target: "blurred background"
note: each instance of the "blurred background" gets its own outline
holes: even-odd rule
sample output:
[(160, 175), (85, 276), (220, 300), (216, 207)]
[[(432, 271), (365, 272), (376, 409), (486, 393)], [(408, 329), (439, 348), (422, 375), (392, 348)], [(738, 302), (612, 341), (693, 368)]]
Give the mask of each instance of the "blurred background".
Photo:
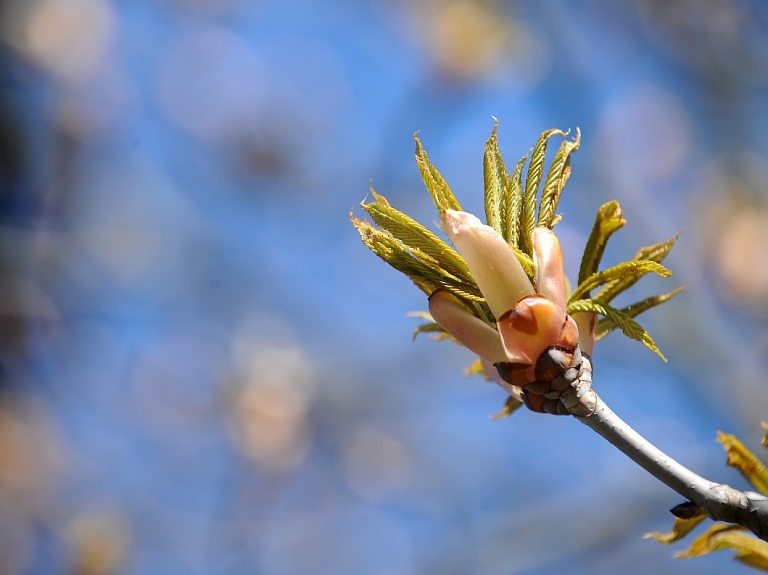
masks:
[(642, 320), (670, 361), (666, 364), (636, 342), (613, 334), (595, 348), (595, 387), (614, 410), (665, 451), (712, 480), (745, 486), (714, 439), (718, 430), (737, 434), (757, 451), (768, 404), (768, 5), (758, 0), (609, 1), (318, 0), (4, 0), (0, 10), (0, 574), (315, 574), (319, 575), (743, 573), (726, 553), (685, 561), (642, 534), (671, 527), (670, 508), (682, 500), (576, 421), (522, 412), (500, 422), (488, 419), (505, 403), (501, 389), (461, 373), (473, 356), (451, 344), (410, 338), (418, 321), (405, 313), (427, 308), (423, 294), (363, 247), (347, 216), (365, 198), (370, 182), (396, 206), (433, 228), (438, 217), (413, 162), (414, 131), (467, 209), (482, 211), (482, 149), (497, 116), (501, 151), (511, 165), (550, 127), (583, 131), (557, 227), (572, 279), (598, 206), (615, 197), (629, 222), (612, 240), (603, 262), (610, 265), (632, 257), (638, 248), (684, 232), (668, 260), (674, 278), (645, 280), (627, 296), (631, 301), (687, 284), (688, 290)]

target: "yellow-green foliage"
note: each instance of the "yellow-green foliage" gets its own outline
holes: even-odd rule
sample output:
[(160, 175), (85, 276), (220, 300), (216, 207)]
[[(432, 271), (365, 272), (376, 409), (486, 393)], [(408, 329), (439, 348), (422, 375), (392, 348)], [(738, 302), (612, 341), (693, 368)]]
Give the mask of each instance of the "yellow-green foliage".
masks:
[[(747, 531), (745, 527), (722, 523), (713, 523), (705, 532), (692, 541), (688, 549), (675, 555), (679, 558), (691, 558), (722, 550), (734, 550), (734, 559), (757, 569), (768, 572), (768, 542), (759, 539)], [(727, 455), (727, 465), (735, 468), (752, 484), (755, 489), (764, 495), (768, 495), (768, 471), (755, 455), (734, 435), (718, 432), (717, 440), (723, 445)], [(671, 532), (664, 534), (657, 532), (647, 533), (645, 537), (655, 539), (663, 544), (669, 544), (681, 539), (691, 532), (695, 527), (707, 519), (703, 514), (687, 519), (676, 518)], [(768, 448), (768, 433), (762, 443)], [(762, 423), (763, 429), (768, 429), (766, 424)]]
[[(483, 157), (484, 204), (487, 223), (502, 235), (516, 255), (527, 275), (533, 280), (535, 273), (532, 236), (535, 226), (554, 227), (562, 217), (556, 211), (561, 195), (570, 176), (572, 155), (580, 148), (581, 136), (577, 129), (574, 139), (566, 139), (567, 133), (555, 128), (545, 131), (509, 174), (499, 148), (496, 123), (486, 144)], [(365, 245), (390, 265), (407, 276), (428, 295), (438, 289), (444, 289), (459, 299), (470, 312), (495, 327), (494, 319), (463, 258), (444, 240), (424, 226), (390, 205), (386, 199), (371, 188), (372, 201), (360, 204), (375, 224), (350, 216)], [(661, 264), (678, 237), (640, 249), (633, 259), (600, 271), (599, 268), (608, 238), (625, 224), (619, 202), (611, 201), (600, 207), (582, 258), (577, 285), (568, 301), (568, 312), (587, 311), (603, 316), (598, 325), (598, 340), (617, 328), (626, 335), (641, 342), (660, 356), (664, 357), (647, 331), (633, 319), (641, 313), (667, 301), (679, 293), (682, 288), (644, 299), (621, 309), (609, 305), (613, 298), (631, 287), (644, 275), (651, 272), (667, 278), (672, 273)], [(414, 135), (416, 146), (415, 157), (425, 185), (440, 214), (448, 209), (461, 210), (461, 205), (440, 172), (431, 162), (418, 137)], [(544, 178), (548, 141), (557, 136), (566, 138), (561, 142)], [(425, 332), (445, 336), (443, 330), (424, 313), (427, 323), (417, 328), (415, 334)]]

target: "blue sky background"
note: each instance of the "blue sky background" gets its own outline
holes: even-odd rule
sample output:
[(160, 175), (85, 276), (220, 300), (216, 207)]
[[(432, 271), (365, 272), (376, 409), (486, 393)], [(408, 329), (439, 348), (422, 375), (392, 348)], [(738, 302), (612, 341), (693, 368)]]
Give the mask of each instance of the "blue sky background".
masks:
[(613, 238), (604, 260), (608, 265), (631, 257), (638, 248), (684, 232), (668, 260), (674, 278), (644, 280), (627, 298), (638, 299), (686, 284), (683, 296), (642, 318), (670, 362), (615, 334), (595, 348), (595, 388), (614, 410), (658, 446), (708, 478), (745, 487), (715, 440), (717, 430), (735, 433), (759, 451), (760, 419), (767, 419), (768, 317), (768, 9), (761, 1), (423, 1), (7, 0), (0, 4), (0, 356), (4, 369), (0, 402), (0, 574), (78, 573), (323, 575), (741, 573), (726, 553), (684, 562), (642, 534), (670, 528), (677, 497), (576, 421), (524, 412), (498, 422), (487, 418), (504, 404), (503, 391), (461, 373), (473, 357), (453, 344), (410, 339), (418, 321), (405, 313), (426, 308), (424, 295), (365, 249), (347, 218), (372, 185), (397, 207), (434, 228), (437, 215), (413, 161), (414, 131), (465, 207), (482, 210), (482, 151), (497, 117), (502, 154), (514, 164), (546, 128), (581, 129), (582, 141), (560, 208), (565, 218), (557, 228), (572, 279), (599, 204), (619, 200), (629, 224)]

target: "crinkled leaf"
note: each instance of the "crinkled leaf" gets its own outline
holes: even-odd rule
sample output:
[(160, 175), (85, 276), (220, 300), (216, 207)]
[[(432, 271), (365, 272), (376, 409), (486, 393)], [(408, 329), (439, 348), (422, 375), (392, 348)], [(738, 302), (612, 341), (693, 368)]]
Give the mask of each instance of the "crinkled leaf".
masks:
[(686, 519), (679, 518), (675, 518), (672, 529), (669, 533), (663, 534), (660, 532), (651, 532), (644, 534), (643, 538), (652, 538), (665, 545), (675, 542), (683, 538), (708, 517), (704, 515), (699, 515), (694, 517)]
[(512, 246), (511, 247), (521, 265), (528, 276), (533, 280), (535, 273), (535, 266), (534, 261), (532, 257), (526, 254), (520, 249), (516, 247)]
[(515, 167), (504, 192), (504, 196), (502, 204), (503, 211), (504, 229), (503, 237), (508, 243), (514, 247), (520, 247), (521, 241), (520, 241), (524, 234), (523, 209), (523, 203), (524, 191), (522, 179), (522, 172), (525, 164), (530, 154), (530, 149), (518, 162)]
[(768, 542), (763, 541), (745, 532), (742, 526), (726, 524), (714, 524), (704, 533), (693, 541), (690, 547), (685, 551), (675, 554), (679, 558), (692, 558), (723, 550), (731, 550), (735, 552), (734, 558), (742, 563), (763, 571), (768, 571)]
[(584, 250), (578, 277), (579, 285), (598, 270), (608, 240), (613, 233), (625, 225), (621, 208), (617, 201), (613, 200), (604, 204), (598, 208), (594, 224)]
[(641, 248), (633, 258), (637, 260), (649, 260), (661, 263), (666, 257), (676, 242), (679, 238), (681, 232), (678, 232), (675, 236), (665, 241)]
[(565, 137), (566, 133), (558, 129), (549, 129), (541, 134), (531, 153), (531, 157), (526, 178), (522, 218), (522, 233), (520, 239), (520, 246), (527, 254), (532, 254), (532, 237), (536, 219), (535, 213), (537, 192), (543, 175), (543, 171), (548, 141), (553, 136), (557, 134)]
[[(620, 311), (633, 318), (638, 316), (638, 315), (671, 299), (684, 290), (686, 286), (681, 286), (667, 293), (650, 297), (641, 301), (621, 309)], [(596, 334), (596, 340), (599, 340), (611, 333), (617, 326), (613, 321), (607, 318), (603, 318), (598, 323)]]
[(507, 399), (503, 408), (497, 413), (491, 416), (491, 420), (498, 420), (503, 418), (508, 417), (515, 411), (524, 405), (523, 402), (520, 401), (511, 396), (507, 398)]
[(485, 301), (476, 285), (463, 282), (442, 268), (437, 260), (417, 248), (407, 246), (387, 231), (378, 229), (366, 221), (356, 219), (350, 214), (351, 221), (358, 231), (364, 244), (378, 256), (397, 270), (411, 278), (417, 286), (429, 295), (438, 287), (442, 288), (464, 301), (470, 307), (472, 302), (481, 302), (485, 305)]
[[(579, 284), (570, 296), (571, 301), (582, 298), (589, 297), (590, 291), (600, 286), (614, 282), (623, 280), (629, 276), (641, 276), (651, 272), (656, 273), (662, 277), (668, 277), (672, 275), (672, 272), (659, 263), (648, 260), (631, 260), (606, 269), (602, 271), (593, 273), (589, 277)], [(604, 301), (595, 295), (595, 300)]]
[(737, 438), (734, 435), (718, 432), (717, 441), (721, 443), (726, 451), (727, 455), (727, 465), (736, 468), (762, 495), (768, 495), (768, 470), (750, 450)]
[[(633, 258), (634, 261), (645, 260), (661, 263), (672, 248), (679, 237), (679, 233), (669, 240), (641, 248)], [(633, 286), (639, 280), (641, 276), (631, 275), (608, 284), (592, 297), (595, 299), (608, 303), (621, 293)]]
[[(409, 276), (415, 281), (419, 281), (432, 285), (436, 288), (442, 288), (462, 300), (468, 305), (472, 302), (485, 302), (477, 286), (465, 284), (456, 280), (438, 266), (429, 264), (428, 256), (416, 250), (406, 250), (402, 253), (395, 252), (398, 257), (395, 261), (389, 261), (390, 265)], [(409, 253), (416, 257), (408, 257)], [(430, 289), (431, 294), (435, 289)]]
[(452, 275), (463, 282), (469, 284), (475, 283), (467, 265), (461, 256), (451, 246), (415, 220), (391, 206), (384, 197), (376, 193), (371, 186), (371, 192), (376, 201), (366, 204), (361, 202), (361, 207), (366, 211), (380, 228), (389, 232), (396, 238), (409, 247), (418, 249), (430, 256)]
[(580, 132), (577, 127), (575, 136), (573, 140), (566, 140), (562, 142), (552, 162), (542, 190), (537, 225), (552, 228), (555, 222), (555, 214), (562, 192), (571, 172), (571, 155), (580, 147)]
[(354, 226), (360, 235), (362, 242), (367, 247), (383, 260), (399, 271), (406, 274), (417, 286), (428, 295), (432, 293), (436, 288), (434, 284), (419, 278), (414, 277), (402, 269), (396, 263), (398, 259), (398, 255), (408, 254), (407, 247), (396, 239), (389, 233), (380, 231), (367, 221), (356, 219), (350, 211), (350, 218)]
[(424, 182), (435, 204), (440, 212), (447, 209), (462, 211), (462, 207), (456, 198), (445, 180), (435, 166), (430, 162), (427, 154), (423, 148), (419, 138), (414, 134), (416, 145), (415, 157)]
[(589, 312), (599, 314), (612, 320), (616, 325), (625, 335), (642, 343), (665, 361), (667, 361), (665, 357), (661, 352), (648, 332), (641, 327), (638, 323), (622, 311), (604, 303), (590, 299), (580, 300), (570, 301), (568, 305), (568, 313), (572, 315), (577, 312)]
[(487, 224), (492, 227), (503, 236), (505, 227), (504, 222), (503, 206), (505, 191), (510, 179), (498, 147), (498, 140), (497, 133), (499, 121), (495, 120), (495, 126), (485, 146), (483, 165), (485, 192), (484, 199)]

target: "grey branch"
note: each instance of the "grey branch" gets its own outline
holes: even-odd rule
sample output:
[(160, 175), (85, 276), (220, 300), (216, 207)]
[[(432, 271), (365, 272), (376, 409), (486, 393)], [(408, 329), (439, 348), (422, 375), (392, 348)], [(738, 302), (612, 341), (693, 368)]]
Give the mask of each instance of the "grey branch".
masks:
[(575, 416), (583, 423), (598, 433), (648, 472), (691, 502), (677, 507), (672, 512), (679, 516), (690, 517), (703, 514), (714, 520), (741, 525), (749, 529), (761, 539), (768, 541), (768, 498), (755, 492), (743, 492), (726, 485), (711, 482), (694, 473), (661, 451), (641, 436), (613, 412), (597, 395), (594, 413), (587, 417)]

